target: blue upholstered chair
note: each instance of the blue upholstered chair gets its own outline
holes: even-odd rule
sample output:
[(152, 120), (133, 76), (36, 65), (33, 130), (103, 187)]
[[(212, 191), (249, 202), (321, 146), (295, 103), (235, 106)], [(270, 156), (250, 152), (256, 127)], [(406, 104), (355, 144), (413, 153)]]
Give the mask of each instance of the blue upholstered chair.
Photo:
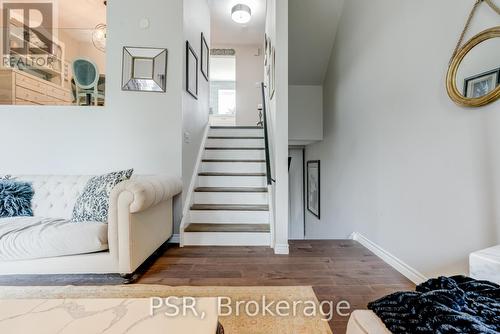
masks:
[(104, 94), (98, 90), (99, 72), (97, 65), (91, 60), (83, 58), (79, 58), (74, 60), (72, 65), (73, 75), (76, 87), (75, 92), (75, 97), (77, 105), (82, 105), (93, 104), (97, 106), (100, 103), (104, 104)]

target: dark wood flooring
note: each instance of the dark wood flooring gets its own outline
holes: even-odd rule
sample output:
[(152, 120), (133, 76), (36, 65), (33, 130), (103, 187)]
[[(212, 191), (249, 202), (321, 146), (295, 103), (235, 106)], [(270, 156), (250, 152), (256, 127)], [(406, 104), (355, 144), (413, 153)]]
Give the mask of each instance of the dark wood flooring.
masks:
[[(165, 252), (146, 272), (138, 282), (142, 284), (162, 284), (174, 286), (188, 285), (203, 286), (312, 286), (319, 300), (325, 300), (337, 303), (344, 300), (349, 302), (352, 310), (366, 308), (367, 303), (394, 292), (405, 290), (413, 290), (416, 286), (360, 244), (354, 241), (290, 241), (290, 255), (275, 255), (272, 250), (266, 247), (184, 247), (170, 246)], [(348, 319), (336, 315), (330, 323), (334, 334), (345, 333)]]

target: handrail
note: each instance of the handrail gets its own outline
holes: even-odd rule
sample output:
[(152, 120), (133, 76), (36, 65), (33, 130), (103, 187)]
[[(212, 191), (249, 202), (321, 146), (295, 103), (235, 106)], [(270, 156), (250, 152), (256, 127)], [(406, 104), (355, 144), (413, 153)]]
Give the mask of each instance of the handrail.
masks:
[(261, 85), (262, 97), (263, 124), (264, 132), (265, 147), (266, 167), (267, 185), (272, 185), (273, 180), (272, 178), (271, 171), (270, 148), (269, 141), (268, 126), (267, 107), (265, 91), (265, 85), (262, 81)]

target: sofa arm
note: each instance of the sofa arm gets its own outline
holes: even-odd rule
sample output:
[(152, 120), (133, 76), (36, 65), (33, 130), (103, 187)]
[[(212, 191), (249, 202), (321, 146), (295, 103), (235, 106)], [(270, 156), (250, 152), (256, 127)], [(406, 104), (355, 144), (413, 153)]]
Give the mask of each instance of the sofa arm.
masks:
[(175, 178), (155, 176), (137, 176), (129, 180), (119, 183), (113, 190), (116, 196), (123, 192), (130, 192), (134, 198), (130, 204), (130, 213), (136, 213), (144, 211), (162, 202), (170, 199), (182, 191), (182, 185), (181, 181)]

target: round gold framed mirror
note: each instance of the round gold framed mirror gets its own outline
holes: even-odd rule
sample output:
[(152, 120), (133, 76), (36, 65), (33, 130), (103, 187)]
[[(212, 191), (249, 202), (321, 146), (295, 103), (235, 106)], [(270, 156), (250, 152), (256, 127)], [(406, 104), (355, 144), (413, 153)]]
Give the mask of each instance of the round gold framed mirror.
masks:
[(453, 101), (459, 105), (467, 107), (478, 107), (486, 105), (495, 101), (500, 98), (500, 25), (486, 30), (476, 35), (458, 50), (452, 59), (449, 67), (446, 82), (448, 94)]

